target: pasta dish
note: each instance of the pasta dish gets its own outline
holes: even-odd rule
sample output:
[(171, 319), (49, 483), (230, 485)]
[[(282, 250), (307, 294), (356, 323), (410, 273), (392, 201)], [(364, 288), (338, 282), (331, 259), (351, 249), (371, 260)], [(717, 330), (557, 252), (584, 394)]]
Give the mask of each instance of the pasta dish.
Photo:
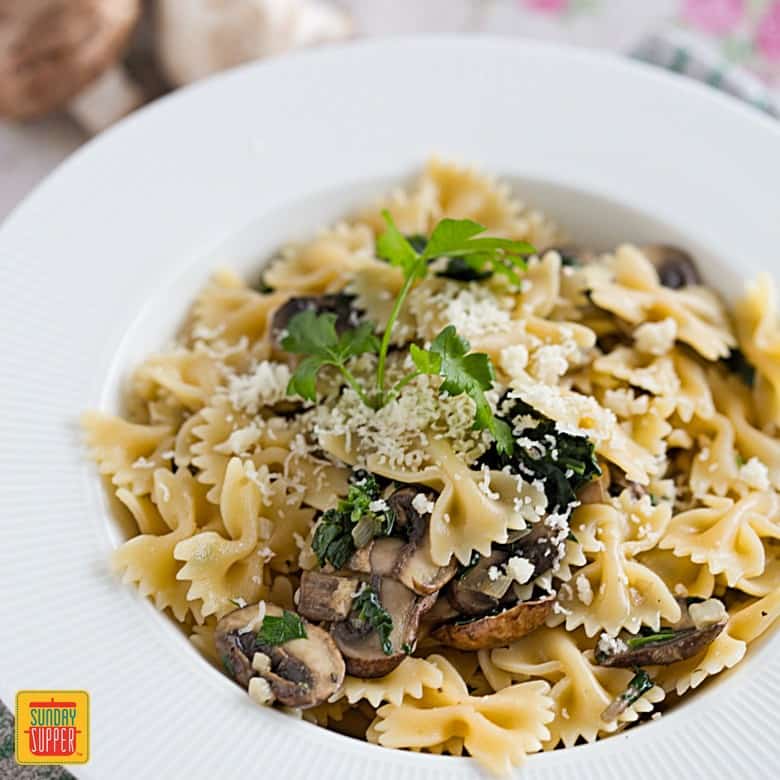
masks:
[(216, 273), (194, 302), (173, 343), (137, 367), (128, 383), (123, 417), (89, 412), (83, 421), (91, 454), (136, 531), (113, 555), (116, 570), (184, 628), (197, 648), (257, 702), (384, 747), (471, 756), (496, 773), (507, 773), (529, 753), (594, 741), (658, 716), (711, 677), (737, 664), (780, 614), (780, 341), (774, 285), (767, 277), (748, 285), (732, 311), (705, 285), (690, 254), (667, 244), (623, 245), (604, 253), (569, 242), (550, 218), (519, 202), (506, 186), (469, 169), (433, 159), (416, 181), (308, 240), (285, 247), (248, 282), (225, 270)]

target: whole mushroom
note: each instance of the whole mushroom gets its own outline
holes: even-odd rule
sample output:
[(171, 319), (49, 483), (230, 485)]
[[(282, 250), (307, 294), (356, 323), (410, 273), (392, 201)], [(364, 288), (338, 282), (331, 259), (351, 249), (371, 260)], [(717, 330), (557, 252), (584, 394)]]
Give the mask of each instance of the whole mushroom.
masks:
[(164, 0), (157, 0), (156, 41), (159, 61), (169, 81), (176, 86), (184, 85), (216, 72), (249, 61), (303, 46), (346, 38), (351, 32), (351, 21), (342, 11), (318, 0)]
[(128, 76), (118, 62), (138, 21), (141, 9), (140, 0), (4, 0), (0, 13), (0, 116), (17, 120), (35, 119), (56, 110), (65, 109), (90, 133), (97, 133), (143, 103), (144, 93)]

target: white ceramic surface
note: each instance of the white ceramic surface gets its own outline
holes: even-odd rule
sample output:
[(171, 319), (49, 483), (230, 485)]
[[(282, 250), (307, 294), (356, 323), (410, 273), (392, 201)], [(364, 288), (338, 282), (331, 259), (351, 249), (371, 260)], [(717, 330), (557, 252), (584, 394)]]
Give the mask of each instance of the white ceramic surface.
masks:
[[(172, 624), (109, 573), (107, 557), (120, 538), (94, 470), (84, 459), (76, 420), (84, 407), (116, 408), (119, 385), (136, 360), (166, 340), (194, 292), (214, 265), (233, 263), (248, 273), (283, 240), (312, 231), (386, 185), (412, 174), (431, 153), (471, 162), (514, 181), (527, 200), (544, 206), (577, 238), (605, 245), (628, 238), (676, 240), (697, 252), (706, 277), (729, 295), (740, 277), (774, 265), (780, 245), (780, 129), (756, 112), (697, 84), (606, 55), (503, 39), (388, 39), (304, 54), (231, 72), (176, 94), (138, 113), (76, 153), (38, 188), (0, 228), (0, 356), (0, 518), (0, 697), (10, 702), (19, 688), (85, 688), (92, 696), (91, 762), (73, 771), (83, 778), (365, 778), (469, 778), (478, 774), (471, 760), (390, 751), (363, 744), (255, 706), (246, 695), (201, 659)], [(529, 758), (521, 776), (539, 779), (771, 777), (780, 739), (780, 635), (752, 649), (742, 666), (659, 720), (600, 743)]]

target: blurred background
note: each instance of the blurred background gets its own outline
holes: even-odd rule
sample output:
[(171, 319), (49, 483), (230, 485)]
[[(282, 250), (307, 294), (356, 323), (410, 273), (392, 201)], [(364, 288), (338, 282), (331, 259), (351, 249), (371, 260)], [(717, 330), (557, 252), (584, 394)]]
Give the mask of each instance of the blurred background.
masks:
[(371, 36), (418, 33), (490, 33), (521, 36), (613, 50), (650, 61), (712, 84), (777, 115), (780, 102), (780, 0), (0, 0), (0, 220), (39, 180), (90, 137), (139, 106), (181, 86), (242, 62), (277, 56), (294, 49)]
[[(495, 34), (569, 43), (615, 51), (708, 83), (776, 117), (780, 114), (780, 0), (0, 0), (0, 221), (37, 183), (87, 140), (127, 114), (177, 88), (243, 62), (279, 56), (291, 50), (374, 36), (422, 33)], [(70, 775), (56, 767), (18, 767), (13, 760), (13, 719), (0, 703), (0, 778), (64, 778)]]

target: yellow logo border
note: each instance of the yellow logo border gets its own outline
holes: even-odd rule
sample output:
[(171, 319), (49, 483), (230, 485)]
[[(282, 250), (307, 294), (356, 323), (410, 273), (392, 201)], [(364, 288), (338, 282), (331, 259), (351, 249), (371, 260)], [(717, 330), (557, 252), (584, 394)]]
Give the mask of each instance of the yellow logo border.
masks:
[[(90, 696), (87, 690), (67, 689), (60, 690), (50, 689), (26, 689), (17, 691), (15, 698), (14, 747), (14, 759), (19, 766), (36, 766), (78, 764), (87, 764), (90, 758), (90, 739), (91, 735), (90, 722)], [(71, 759), (67, 756), (61, 757), (52, 756), (50, 761), (19, 761), (20, 720), (19, 713), (20, 697), (31, 694), (41, 694), (59, 696), (64, 696), (76, 694), (83, 695), (85, 703), (85, 720), (86, 724), (83, 755), (76, 760)]]

